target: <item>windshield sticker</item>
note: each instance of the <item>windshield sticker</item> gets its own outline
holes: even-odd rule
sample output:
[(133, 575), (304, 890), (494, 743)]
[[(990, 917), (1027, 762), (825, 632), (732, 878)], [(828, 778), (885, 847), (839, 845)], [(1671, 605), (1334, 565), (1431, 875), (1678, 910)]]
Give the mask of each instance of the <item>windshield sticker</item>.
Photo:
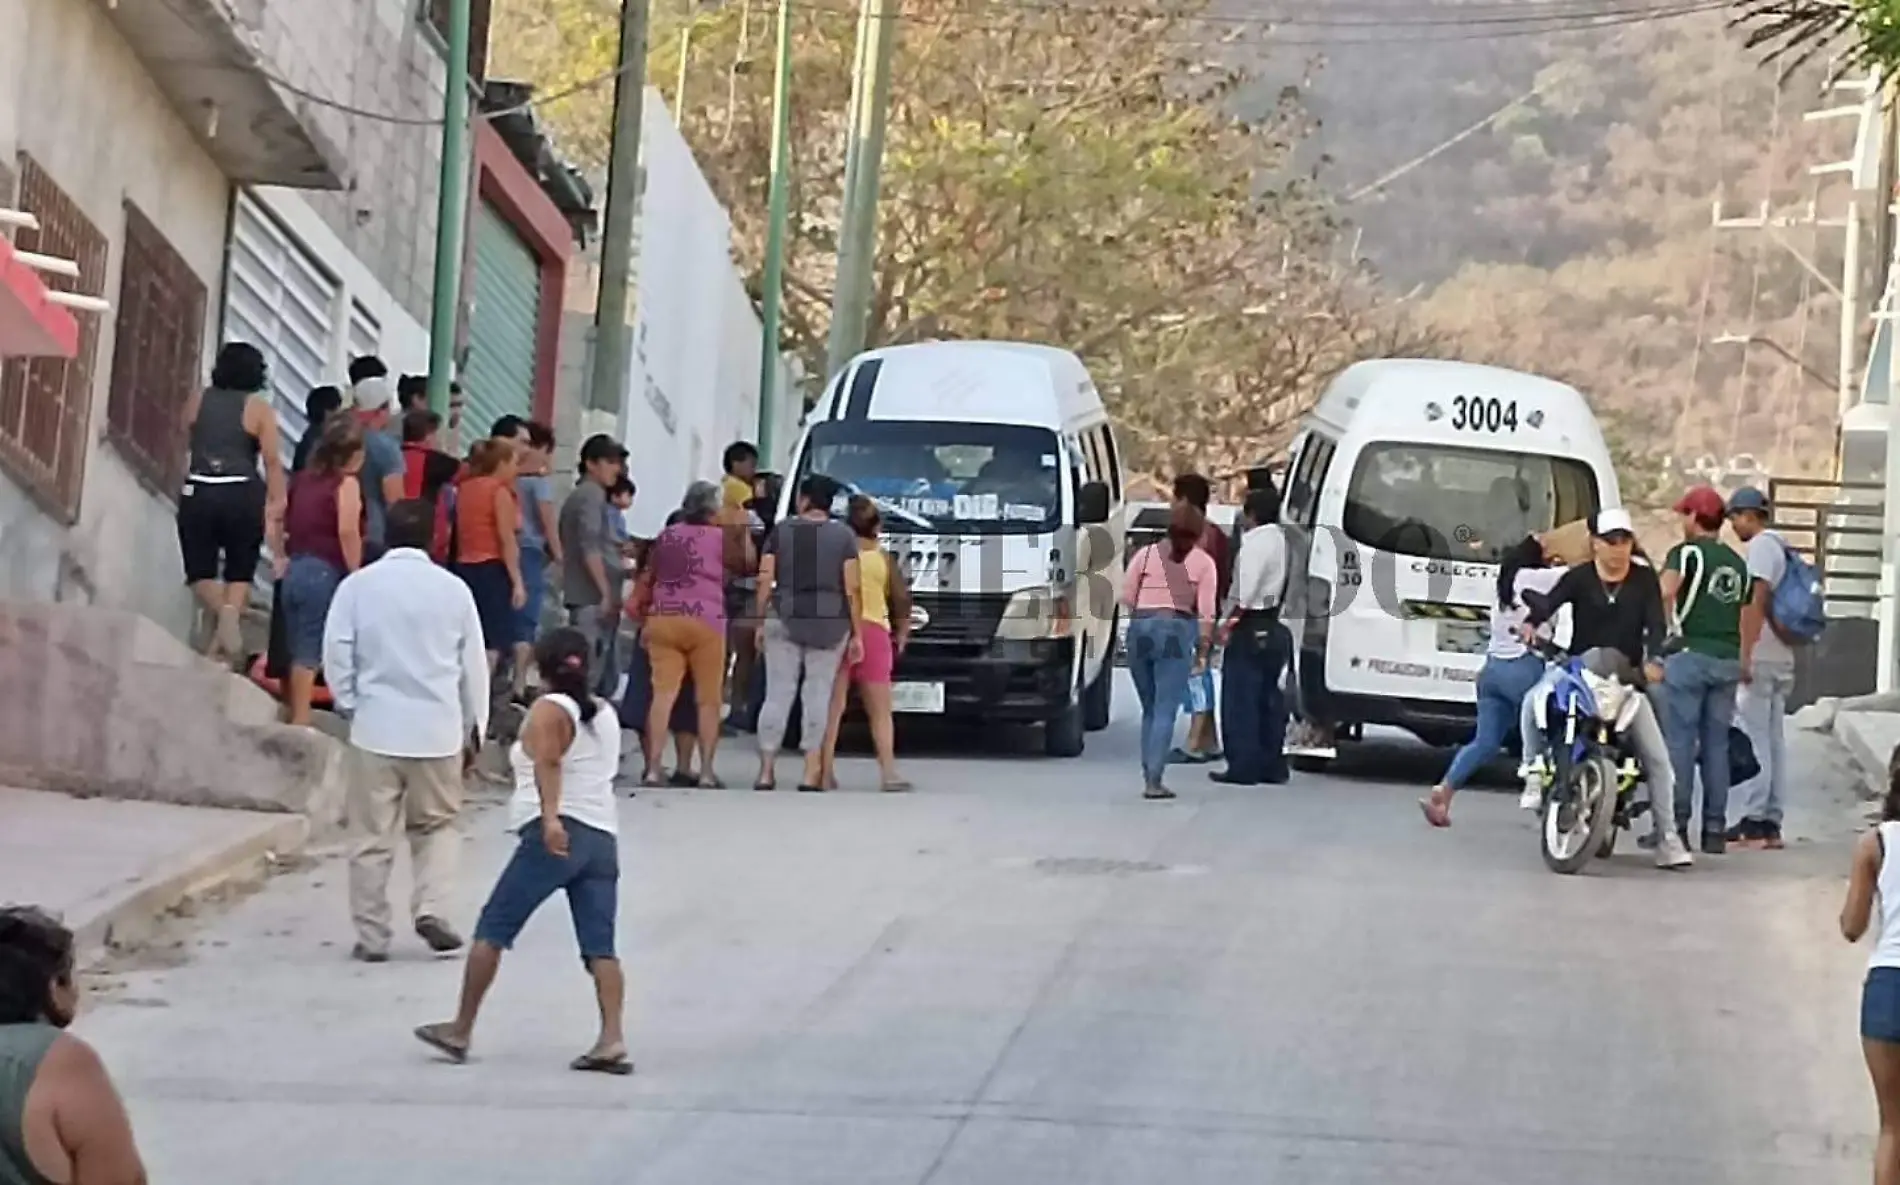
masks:
[(1046, 509), (1040, 505), (1023, 503), (1009, 503), (1003, 509), (1003, 518), (1008, 521), (1023, 522), (1041, 522), (1046, 516)]
[(845, 493), (838, 493), (833, 500), (830, 513), (834, 517), (842, 518), (847, 515), (849, 507), (849, 495)]
[(954, 517), (959, 520), (972, 521), (995, 521), (1001, 516), (1001, 503), (998, 495), (991, 493), (973, 495), (967, 494), (956, 494), (953, 500)]
[(904, 497), (897, 502), (902, 512), (928, 518), (942, 518), (950, 515), (952, 507), (950, 500), (936, 497)]
[(1047, 469), (1052, 469), (1057, 467), (1058, 463), (1058, 459), (1056, 455), (1046, 453), (1041, 455), (1040, 460), (1041, 467)]

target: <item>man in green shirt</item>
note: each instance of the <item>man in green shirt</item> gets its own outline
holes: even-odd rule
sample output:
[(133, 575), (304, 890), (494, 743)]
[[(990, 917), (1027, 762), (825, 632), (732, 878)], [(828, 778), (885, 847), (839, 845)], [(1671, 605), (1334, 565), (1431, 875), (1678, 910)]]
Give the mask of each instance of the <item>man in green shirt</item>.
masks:
[(1666, 660), (1660, 694), (1663, 729), (1675, 776), (1675, 822), (1685, 841), (1694, 812), (1696, 775), (1700, 771), (1703, 796), (1701, 827), (1703, 852), (1716, 855), (1725, 851), (1726, 809), (1730, 786), (1729, 737), (1741, 675), (1740, 615), (1750, 585), (1744, 557), (1719, 539), (1725, 508), (1720, 493), (1705, 485), (1690, 489), (1674, 506), (1682, 525), (1683, 541), (1669, 551), (1661, 577), (1662, 593), (1684, 647)]

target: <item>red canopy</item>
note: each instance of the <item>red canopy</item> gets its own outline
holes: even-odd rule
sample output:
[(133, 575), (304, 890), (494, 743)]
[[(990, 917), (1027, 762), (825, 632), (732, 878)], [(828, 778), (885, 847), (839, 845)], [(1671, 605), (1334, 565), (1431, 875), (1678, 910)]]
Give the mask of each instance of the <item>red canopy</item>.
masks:
[(71, 311), (48, 300), (48, 292), (37, 271), (17, 259), (14, 248), (6, 238), (0, 236), (0, 358), (27, 356), (71, 358), (78, 353), (79, 327)]

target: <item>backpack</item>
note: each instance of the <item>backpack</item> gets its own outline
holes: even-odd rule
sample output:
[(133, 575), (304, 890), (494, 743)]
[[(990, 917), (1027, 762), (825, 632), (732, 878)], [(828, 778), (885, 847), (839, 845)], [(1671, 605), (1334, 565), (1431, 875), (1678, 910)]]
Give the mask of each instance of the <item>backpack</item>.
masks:
[(1827, 625), (1823, 581), (1814, 566), (1777, 534), (1774, 541), (1781, 547), (1785, 562), (1785, 571), (1772, 590), (1769, 611), (1771, 618), (1784, 634), (1798, 643), (1812, 643), (1820, 638)]

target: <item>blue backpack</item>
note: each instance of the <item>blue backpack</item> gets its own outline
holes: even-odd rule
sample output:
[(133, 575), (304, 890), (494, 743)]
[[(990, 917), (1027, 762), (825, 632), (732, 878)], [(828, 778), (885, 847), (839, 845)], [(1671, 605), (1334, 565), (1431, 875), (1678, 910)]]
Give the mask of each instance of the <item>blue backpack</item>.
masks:
[(1801, 643), (1812, 643), (1820, 638), (1827, 625), (1823, 581), (1817, 570), (1778, 534), (1775, 539), (1781, 548), (1785, 559), (1785, 571), (1773, 589), (1769, 608), (1772, 619), (1786, 635)]

